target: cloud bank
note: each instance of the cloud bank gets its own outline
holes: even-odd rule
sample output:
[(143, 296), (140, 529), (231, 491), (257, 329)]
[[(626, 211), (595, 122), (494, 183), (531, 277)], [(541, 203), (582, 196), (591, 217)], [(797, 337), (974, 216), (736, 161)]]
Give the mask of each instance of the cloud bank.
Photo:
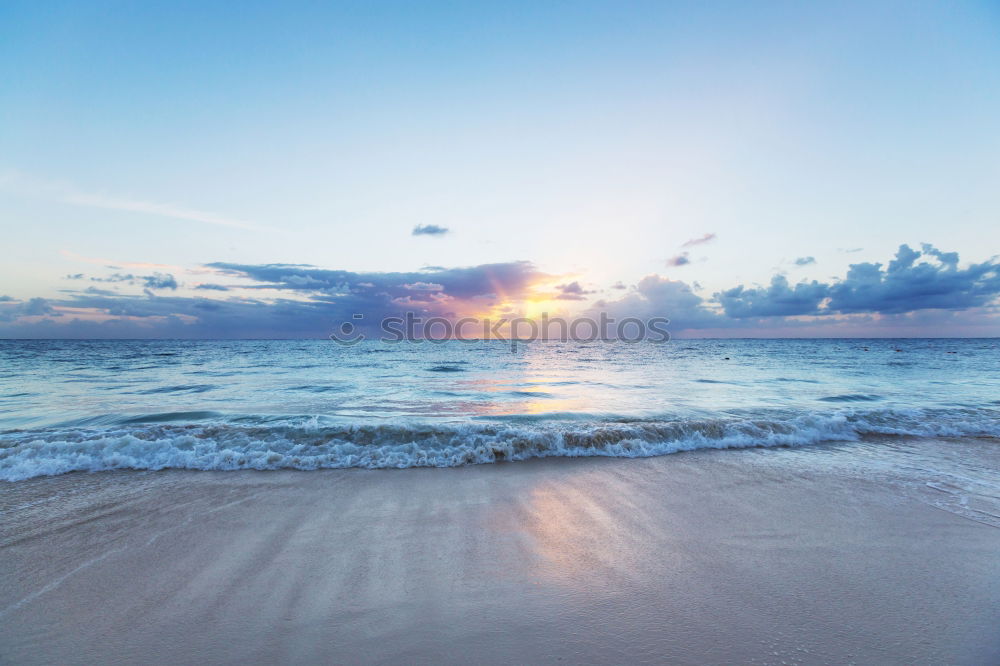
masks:
[[(198, 270), (203, 282), (186, 286), (169, 273), (132, 274), (115, 273), (87, 278), (83, 273), (65, 276), (71, 286), (84, 282), (108, 283), (113, 289), (90, 287), (64, 290), (60, 298), (0, 299), (0, 337), (41, 337), (322, 338), (344, 321), (376, 331), (381, 318), (407, 314), (445, 318), (518, 316), (524, 303), (572, 305), (585, 315), (605, 312), (614, 317), (665, 317), (671, 320), (670, 331), (684, 335), (762, 336), (871, 335), (1000, 335), (1000, 264), (996, 258), (961, 266), (959, 255), (924, 244), (917, 250), (903, 244), (888, 263), (853, 263), (841, 279), (792, 282), (784, 275), (775, 275), (767, 285), (737, 285), (703, 297), (697, 285), (650, 274), (631, 287), (615, 283), (616, 298), (592, 301), (596, 294), (578, 282), (543, 272), (530, 262), (520, 261), (453, 268), (433, 267), (408, 272), (356, 272), (293, 264), (209, 263)], [(130, 288), (142, 293), (118, 292)]]
[(746, 288), (741, 285), (715, 295), (728, 316), (738, 318), (761, 316), (781, 316), (866, 313), (899, 314), (928, 309), (961, 310), (986, 306), (994, 302), (1000, 290), (1000, 275), (996, 258), (959, 270), (957, 253), (940, 251), (925, 243), (918, 252), (903, 244), (885, 269), (880, 262), (852, 264), (845, 278), (829, 283), (805, 282), (790, 286), (784, 276), (775, 276), (768, 287)]

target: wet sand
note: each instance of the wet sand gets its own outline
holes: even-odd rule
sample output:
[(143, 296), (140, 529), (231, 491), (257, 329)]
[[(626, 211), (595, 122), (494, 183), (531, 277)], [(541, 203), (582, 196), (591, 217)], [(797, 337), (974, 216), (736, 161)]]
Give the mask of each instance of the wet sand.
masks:
[[(880, 453), (879, 473), (854, 462), (849, 446), (785, 450), (708, 451), (638, 460), (553, 460), (447, 469), (293, 472), (118, 472), (43, 478), (0, 486), (3, 525), (0, 540), (0, 662), (7, 663), (568, 663), (1000, 663), (1000, 528), (935, 506), (935, 490), (914, 477), (906, 447)], [(996, 463), (997, 442), (956, 443), (968, 459)]]

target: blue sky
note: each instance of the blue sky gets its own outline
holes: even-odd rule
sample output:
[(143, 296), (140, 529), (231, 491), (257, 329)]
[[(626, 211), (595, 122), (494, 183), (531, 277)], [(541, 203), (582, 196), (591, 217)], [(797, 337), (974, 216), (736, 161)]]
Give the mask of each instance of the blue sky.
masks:
[[(580, 312), (601, 308), (666, 315), (684, 335), (998, 335), (996, 256), (1000, 245), (1000, 9), (995, 2), (736, 3), (600, 2), (246, 3), (6, 2), (0, 8), (0, 211), (7, 251), (0, 276), (0, 336), (324, 336), (332, 321), (361, 306), (373, 317), (407, 304), (441, 314)], [(903, 244), (921, 255), (889, 274)], [(376, 299), (363, 284), (382, 285)], [(418, 226), (447, 232), (413, 234)]]

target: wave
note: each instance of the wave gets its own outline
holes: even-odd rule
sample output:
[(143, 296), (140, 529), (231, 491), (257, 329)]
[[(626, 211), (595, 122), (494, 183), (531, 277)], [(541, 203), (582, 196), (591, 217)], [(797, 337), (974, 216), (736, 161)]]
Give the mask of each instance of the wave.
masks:
[(0, 433), (0, 480), (12, 481), (76, 471), (189, 469), (198, 470), (370, 468), (444, 467), (548, 457), (647, 457), (691, 450), (808, 445), (828, 441), (856, 441), (868, 435), (902, 435), (948, 437), (1000, 437), (1000, 411), (988, 409), (848, 410), (799, 414), (775, 413), (721, 418), (506, 424), (502, 423), (346, 425), (331, 422), (326, 417), (243, 417), (225, 422), (178, 423), (158, 414), (162, 423), (142, 423), (141, 417), (117, 425), (92, 428), (78, 426)]
[(343, 392), (345, 388), (343, 383), (337, 384), (311, 385), (292, 386), (284, 389), (285, 391), (296, 392), (325, 393), (330, 392)]
[(213, 390), (219, 387), (215, 385), (209, 384), (193, 384), (189, 385), (162, 386), (135, 392), (140, 395), (153, 395), (167, 393), (201, 393)]
[(865, 402), (878, 401), (883, 399), (882, 396), (865, 394), (842, 394), (818, 398), (819, 401), (828, 402)]

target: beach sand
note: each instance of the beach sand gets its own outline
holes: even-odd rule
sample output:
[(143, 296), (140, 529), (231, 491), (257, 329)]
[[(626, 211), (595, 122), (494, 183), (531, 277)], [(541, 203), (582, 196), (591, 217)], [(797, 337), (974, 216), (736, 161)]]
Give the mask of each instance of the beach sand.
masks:
[(5, 484), (0, 489), (3, 523), (0, 539), (0, 660), (4, 663), (468, 663), (1000, 663), (1000, 528), (935, 506), (937, 490), (920, 483), (910, 468), (914, 449), (936, 447), (960, 458), (996, 463), (996, 441), (913, 442), (887, 444), (877, 455), (877, 473), (845, 445), (773, 450), (705, 451), (645, 459), (563, 459), (445, 469), (235, 472), (160, 471), (76, 474)]

